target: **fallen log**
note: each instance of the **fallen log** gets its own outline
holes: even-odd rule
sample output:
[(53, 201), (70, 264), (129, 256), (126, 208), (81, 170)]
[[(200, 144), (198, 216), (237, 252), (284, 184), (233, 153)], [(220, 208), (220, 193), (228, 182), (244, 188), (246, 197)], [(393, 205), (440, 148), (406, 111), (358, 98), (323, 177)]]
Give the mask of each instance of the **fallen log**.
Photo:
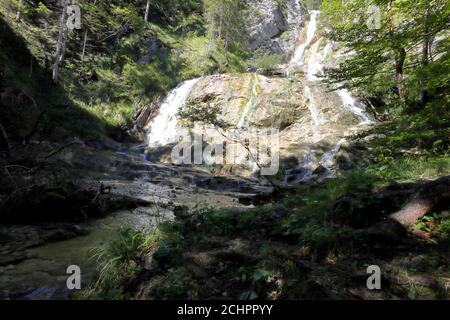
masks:
[[(402, 208), (388, 216), (386, 219), (372, 225), (368, 228), (364, 229), (356, 230), (351, 234), (351, 237), (364, 237), (365, 241), (370, 241), (366, 239), (371, 239), (377, 243), (381, 241), (392, 243), (400, 243), (407, 234), (407, 229), (412, 225), (420, 218), (437, 206), (446, 203), (450, 203), (450, 175), (442, 178), (422, 184), (415, 189), (411, 196), (409, 196)], [(345, 236), (342, 240), (346, 240)]]
[(423, 185), (411, 196), (402, 209), (390, 215), (389, 218), (397, 222), (406, 227), (410, 226), (440, 203), (444, 201), (450, 201), (450, 175), (437, 180), (426, 183)]

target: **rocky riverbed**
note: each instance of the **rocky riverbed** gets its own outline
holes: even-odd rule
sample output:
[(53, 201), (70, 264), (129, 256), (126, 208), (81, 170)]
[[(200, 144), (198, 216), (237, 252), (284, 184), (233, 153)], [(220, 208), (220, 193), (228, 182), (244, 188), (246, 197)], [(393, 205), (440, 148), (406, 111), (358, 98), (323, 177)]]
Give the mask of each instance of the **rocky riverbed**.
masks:
[[(81, 217), (77, 215), (63, 218), (61, 222), (52, 214), (45, 222), (41, 219), (29, 220), (29, 214), (0, 225), (0, 295), (4, 298), (40, 299), (69, 298), (72, 293), (66, 289), (66, 268), (71, 265), (79, 265), (82, 270), (82, 284), (85, 288), (96, 274), (96, 265), (92, 258), (92, 249), (109, 240), (117, 228), (130, 228), (141, 231), (147, 231), (155, 226), (158, 222), (174, 219), (173, 211), (179, 206), (190, 207), (205, 205), (216, 207), (246, 207), (253, 197), (271, 192), (272, 188), (251, 179), (235, 177), (215, 177), (203, 170), (164, 164), (155, 164), (144, 160), (143, 150), (134, 146), (122, 146), (116, 150), (109, 150), (94, 148), (84, 145), (73, 145), (63, 150), (49, 162), (54, 163), (62, 163), (79, 177), (76, 182), (77, 189), (84, 190), (91, 196), (90, 201), (99, 196), (109, 203), (117, 202), (118, 205), (107, 208), (99, 215)], [(32, 214), (38, 218), (41, 212), (35, 210)], [(26, 209), (33, 210), (32, 206)]]

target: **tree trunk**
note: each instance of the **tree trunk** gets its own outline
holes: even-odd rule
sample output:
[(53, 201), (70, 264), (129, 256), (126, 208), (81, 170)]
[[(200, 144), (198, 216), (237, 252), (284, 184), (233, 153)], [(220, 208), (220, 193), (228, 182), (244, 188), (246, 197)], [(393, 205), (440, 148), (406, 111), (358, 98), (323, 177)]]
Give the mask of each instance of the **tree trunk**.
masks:
[[(429, 63), (429, 61), (430, 39), (428, 23), (428, 17), (429, 13), (427, 8), (424, 20), (424, 34), (423, 38), (422, 57), (422, 66), (425, 70), (426, 65), (427, 67)], [(427, 100), (427, 94), (425, 86), (425, 81), (423, 73), (421, 76), (420, 83), (420, 91), (419, 102), (422, 107), (426, 104)]]
[(388, 17), (387, 22), (387, 26), (389, 31), (389, 35), (391, 40), (391, 45), (393, 49), (396, 56), (395, 61), (395, 79), (397, 86), (398, 93), (400, 101), (403, 107), (406, 107), (406, 87), (403, 80), (403, 70), (404, 64), (406, 57), (406, 52), (405, 48), (400, 45), (394, 34), (394, 25), (392, 5), (393, 0), (388, 2), (387, 9), (387, 13)]
[(149, 23), (148, 22), (149, 13), (150, 9), (150, 0), (147, 0), (145, 13), (144, 20), (145, 24)]
[[(85, 31), (83, 43), (82, 50), (81, 60), (83, 61), (85, 56), (87, 43), (88, 35), (88, 29), (87, 26)], [(98, 3), (97, 2), (97, 0), (94, 0), (94, 4)]]
[(369, 97), (364, 97), (366, 104), (371, 111), (374, 116), (374, 117), (377, 121), (382, 122), (386, 120), (384, 115), (379, 113)]
[(56, 50), (55, 57), (55, 61), (53, 67), (52, 78), (55, 83), (58, 81), (59, 73), (60, 66), (63, 61), (65, 52), (66, 29), (67, 4), (67, 0), (62, 0), (62, 12), (60, 20), (60, 24)]
[(415, 223), (420, 218), (430, 211), (438, 204), (445, 200), (450, 200), (450, 175), (437, 180), (424, 184), (407, 202), (402, 209), (389, 216), (390, 219), (394, 220), (404, 226), (409, 226)]
[[(420, 88), (419, 103), (422, 107), (426, 104), (427, 100), (427, 94), (425, 86), (425, 82), (424, 75), (421, 75), (420, 84)], [(426, 67), (428, 64), (429, 59), (428, 58), (428, 53), (429, 51), (428, 46), (429, 40), (428, 42), (428, 37), (425, 37), (423, 45), (422, 60), (422, 67)]]
[(406, 87), (403, 80), (403, 70), (404, 64), (406, 57), (406, 52), (405, 48), (398, 48), (397, 50), (396, 67), (396, 72), (395, 77), (397, 85), (398, 92), (401, 104), (404, 108), (406, 105)]

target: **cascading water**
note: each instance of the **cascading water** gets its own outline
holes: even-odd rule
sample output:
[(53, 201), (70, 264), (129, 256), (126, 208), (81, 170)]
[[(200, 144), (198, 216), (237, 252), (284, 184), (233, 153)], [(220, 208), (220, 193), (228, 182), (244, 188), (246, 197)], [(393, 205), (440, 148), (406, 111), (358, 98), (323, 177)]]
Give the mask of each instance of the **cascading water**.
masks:
[(328, 55), (332, 52), (332, 45), (331, 43), (327, 43), (327, 44), (323, 50), (322, 53), (316, 55), (310, 58), (309, 62), (308, 60), (308, 65), (306, 77), (308, 81), (316, 81), (321, 79), (316, 76), (323, 71), (324, 65), (324, 61)]
[(365, 112), (365, 108), (358, 103), (347, 89), (342, 89), (337, 91), (337, 93), (340, 97), (345, 107), (346, 106), (353, 113), (357, 116), (358, 116), (362, 124), (367, 123), (371, 123), (372, 121), (367, 115)]
[(152, 121), (149, 126), (149, 133), (147, 137), (147, 143), (151, 146), (163, 146), (176, 141), (177, 128), (178, 122), (177, 114), (179, 110), (183, 108), (192, 89), (199, 79), (193, 79), (184, 82), (171, 92), (162, 104), (159, 113)]
[[(307, 180), (312, 176), (314, 169), (315, 158), (310, 149), (306, 153), (301, 162), (297, 167), (291, 170), (287, 170), (284, 180), (285, 185), (298, 183)], [(313, 40), (317, 29), (317, 18), (319, 14), (319, 11), (315, 10), (310, 12), (310, 20), (307, 26), (306, 40), (297, 47), (291, 60), (288, 65), (286, 73), (289, 77), (290, 73), (289, 69), (293, 66), (299, 66), (303, 64), (304, 53)], [(325, 122), (323, 115), (318, 109), (314, 102), (314, 96), (310, 86), (305, 85), (304, 92), (304, 97), (309, 100), (307, 106), (311, 115), (311, 121), (314, 132), (314, 139), (313, 143), (317, 143), (321, 138), (321, 134), (318, 126)], [(310, 68), (308, 65), (308, 71)]]
[[(327, 42), (324, 48), (319, 51), (319, 41), (313, 43), (317, 29), (317, 20), (319, 16), (319, 11), (310, 11), (310, 20), (306, 27), (306, 40), (297, 47), (292, 58), (286, 68), (286, 75), (290, 78), (291, 73), (294, 68), (302, 66), (305, 76), (304, 96), (307, 101), (307, 106), (311, 116), (311, 121), (313, 133), (313, 138), (307, 149), (305, 154), (296, 168), (287, 171), (285, 177), (285, 184), (293, 184), (305, 181), (311, 178), (317, 165), (321, 166), (326, 170), (325, 177), (334, 177), (336, 173), (334, 168), (335, 164), (335, 159), (343, 144), (347, 140), (341, 139), (332, 150), (325, 151), (320, 159), (317, 163), (314, 153), (321, 148), (316, 148), (318, 143), (326, 137), (319, 126), (324, 125), (327, 121), (321, 109), (323, 106), (316, 104), (320, 101), (324, 101), (322, 96), (316, 96), (317, 92), (324, 93), (319, 74), (323, 72), (325, 61), (333, 50), (333, 43)], [(339, 97), (343, 105), (340, 107), (336, 105), (336, 109), (344, 107), (359, 118), (361, 124), (371, 122), (370, 118), (366, 115), (364, 107), (356, 101), (348, 90), (342, 89), (333, 94)], [(312, 51), (305, 62), (305, 54), (307, 50)]]
[[(294, 168), (286, 171), (285, 183), (290, 184), (310, 180), (317, 167), (321, 166), (326, 169), (326, 177), (335, 176), (335, 159), (345, 139), (341, 139), (344, 135), (339, 135), (341, 129), (337, 129), (337, 135), (326, 127), (325, 124), (330, 124), (332, 129), (336, 130), (332, 123), (339, 121), (341, 114), (352, 113), (357, 116), (361, 123), (370, 123), (370, 119), (365, 113), (364, 107), (355, 100), (349, 91), (344, 89), (331, 93), (327, 91), (319, 76), (323, 71), (326, 59), (331, 56), (331, 64), (336, 55), (330, 55), (333, 51), (333, 43), (326, 41), (324, 48), (319, 50), (321, 41), (315, 41), (317, 34), (319, 11), (315, 10), (310, 12), (310, 19), (306, 26), (306, 34), (303, 42), (297, 46), (292, 57), (284, 70), (288, 77), (296, 72), (298, 81), (298, 74), (304, 74), (304, 94), (311, 119), (311, 124), (305, 132), (312, 133), (309, 138), (302, 138), (305, 147), (299, 150), (299, 164)], [(147, 142), (149, 146), (162, 146), (176, 141), (178, 124), (177, 113), (184, 105), (193, 87), (199, 79), (193, 79), (185, 82), (171, 92), (162, 105), (158, 116), (154, 118), (149, 127)], [(249, 91), (249, 99), (238, 118), (235, 132), (239, 135), (249, 127), (251, 116), (258, 104), (258, 87), (261, 81), (257, 74), (253, 74)], [(259, 169), (257, 161), (251, 156), (254, 176)], [(324, 148), (330, 142), (336, 146)], [(336, 104), (329, 104), (336, 99)], [(336, 108), (336, 112), (330, 111)]]
[(334, 177), (336, 173), (334, 168), (336, 155), (337, 155), (341, 148), (341, 147), (346, 141), (345, 139), (341, 139), (333, 149), (326, 152), (322, 157), (321, 162), (320, 160), (320, 165), (325, 168), (327, 172), (326, 177)]
[(298, 65), (302, 63), (303, 58), (305, 51), (310, 44), (313, 40), (316, 32), (317, 26), (317, 18), (319, 14), (319, 11), (315, 10), (314, 10), (310, 12), (311, 14), (310, 20), (307, 27), (306, 41), (298, 46), (295, 51), (291, 60), (289, 64)]
[(300, 164), (296, 168), (287, 171), (284, 180), (284, 185), (290, 185), (295, 184), (306, 181), (313, 175), (315, 168), (315, 164), (316, 160), (314, 155), (310, 152), (307, 152), (304, 156)]
[(305, 85), (304, 91), (304, 95), (309, 101), (308, 106), (309, 112), (310, 110), (312, 121), (313, 126), (317, 126), (324, 123), (325, 120), (322, 113), (319, 112), (313, 100), (314, 96), (312, 92), (310, 87), (307, 85)]
[(305, 85), (304, 92), (304, 97), (309, 100), (307, 104), (307, 106), (310, 112), (311, 116), (311, 120), (314, 132), (314, 142), (318, 142), (321, 138), (321, 134), (320, 130), (318, 126), (324, 123), (325, 121), (323, 114), (319, 112), (314, 102), (314, 96), (312, 92), (310, 87), (307, 85)]

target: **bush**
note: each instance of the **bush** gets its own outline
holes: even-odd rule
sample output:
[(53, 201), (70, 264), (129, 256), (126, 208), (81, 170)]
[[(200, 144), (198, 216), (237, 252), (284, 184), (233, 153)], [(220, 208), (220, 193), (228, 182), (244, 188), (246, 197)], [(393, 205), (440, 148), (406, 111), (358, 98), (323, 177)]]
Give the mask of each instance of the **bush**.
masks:
[(281, 55), (277, 54), (271, 54), (269, 55), (262, 55), (256, 58), (253, 62), (254, 66), (258, 69), (262, 69), (263, 73), (266, 74), (270, 73), (270, 71), (277, 67), (279, 65), (283, 63), (283, 58)]

